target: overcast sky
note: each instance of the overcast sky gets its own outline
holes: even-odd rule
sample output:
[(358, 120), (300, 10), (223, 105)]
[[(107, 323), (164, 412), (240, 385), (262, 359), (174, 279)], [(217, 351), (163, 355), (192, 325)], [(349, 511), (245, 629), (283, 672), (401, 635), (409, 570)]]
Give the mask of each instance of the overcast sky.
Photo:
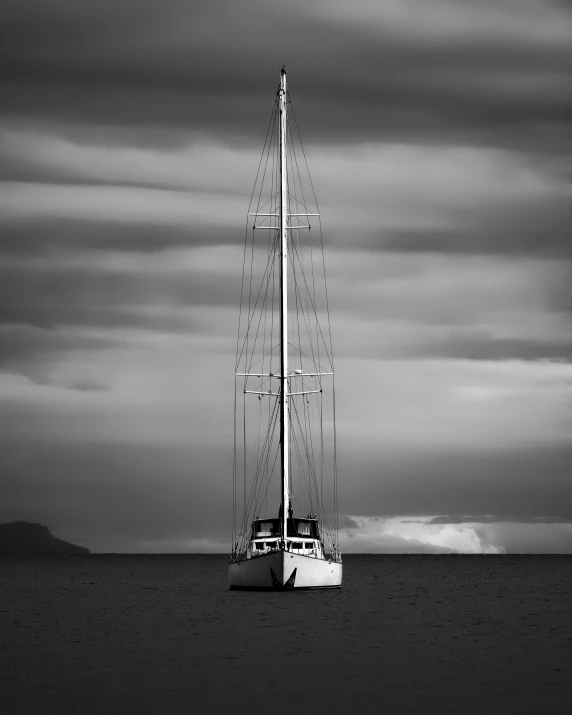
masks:
[(323, 218), (337, 376), (342, 546), (346, 551), (572, 552), (572, 389), (570, 299), (570, 194), (572, 17), (569, 5), (558, 0), (295, 0), (287, 2), (155, 0), (5, 0), (0, 7), (0, 332), (1, 468), (0, 521), (23, 519), (45, 523), (59, 536), (100, 551), (228, 551), (231, 537), (232, 415), (234, 358), (245, 216), (282, 63), (287, 65), (290, 88)]

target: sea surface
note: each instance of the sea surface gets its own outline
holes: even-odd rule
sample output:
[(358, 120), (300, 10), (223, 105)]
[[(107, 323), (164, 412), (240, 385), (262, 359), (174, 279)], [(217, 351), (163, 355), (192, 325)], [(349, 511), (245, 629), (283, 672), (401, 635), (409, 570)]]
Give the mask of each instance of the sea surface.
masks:
[(229, 592), (226, 581), (227, 559), (223, 556), (183, 555), (92, 555), (42, 558), (2, 558), (0, 566), (0, 713), (10, 715), (150, 715), (220, 713), (266, 715), (386, 713), (390, 715), (569, 715), (572, 711), (572, 556), (502, 556), (354, 555), (344, 557), (344, 584), (340, 591)]

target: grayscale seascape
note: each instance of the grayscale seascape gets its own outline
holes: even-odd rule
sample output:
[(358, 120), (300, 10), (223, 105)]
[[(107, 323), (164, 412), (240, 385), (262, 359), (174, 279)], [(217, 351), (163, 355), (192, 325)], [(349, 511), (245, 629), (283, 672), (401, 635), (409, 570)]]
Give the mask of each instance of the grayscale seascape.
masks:
[(264, 592), (228, 591), (226, 556), (182, 555), (89, 555), (0, 559), (2, 626), (0, 712), (8, 714), (75, 715), (149, 715), (175, 713), (370, 713), (441, 715), (556, 715), (570, 712), (572, 617), (569, 601), (572, 583), (571, 556), (352, 555), (344, 557), (344, 585), (340, 591)]
[(0, 3), (0, 494), (0, 715), (572, 715), (572, 269), (571, 234), (572, 0), (295, 0), (291, 2), (211, 0), (8, 0)]

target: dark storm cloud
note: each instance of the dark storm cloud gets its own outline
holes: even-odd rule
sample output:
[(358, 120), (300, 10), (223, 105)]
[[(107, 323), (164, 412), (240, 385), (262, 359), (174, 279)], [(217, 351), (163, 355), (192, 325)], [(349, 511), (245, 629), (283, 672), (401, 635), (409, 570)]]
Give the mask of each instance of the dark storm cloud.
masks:
[[(552, 520), (564, 523), (572, 521), (572, 484), (569, 478), (570, 454), (564, 445), (550, 451), (545, 448), (531, 449), (522, 448), (517, 452), (504, 451), (498, 454), (465, 452), (424, 455), (422, 462), (411, 457), (394, 464), (388, 456), (379, 457), (377, 466), (362, 464), (359, 456), (352, 456), (352, 470), (362, 472), (363, 486), (359, 493), (353, 493), (350, 484), (340, 481), (341, 498), (346, 513), (375, 516), (381, 514), (406, 514), (419, 517), (434, 513), (465, 514), (468, 506), (473, 514), (488, 514), (519, 522), (532, 522), (538, 515), (547, 514)], [(346, 451), (345, 462), (351, 456)]]
[[(174, 268), (162, 273), (158, 270), (112, 270), (95, 266), (90, 269), (88, 261), (76, 268), (57, 267), (57, 252), (47, 266), (25, 263), (0, 270), (0, 366), (14, 372), (27, 375), (44, 384), (51, 379), (47, 372), (58, 357), (84, 351), (92, 352), (129, 345), (128, 330), (151, 334), (157, 332), (190, 335), (211, 335), (214, 330), (207, 308), (234, 305), (240, 293), (239, 276), (211, 275), (207, 272)], [(202, 307), (201, 315), (189, 314), (186, 308)], [(163, 306), (166, 310), (154, 311), (155, 306)]]
[[(14, 266), (7, 270), (0, 270), (0, 320), (9, 323), (25, 323), (33, 325), (54, 326), (61, 322), (74, 323), (74, 315), (80, 316), (91, 311), (94, 324), (105, 325), (105, 311), (111, 309), (167, 304), (183, 306), (204, 305), (235, 305), (240, 294), (240, 277), (214, 276), (203, 271), (173, 270), (167, 274), (152, 270), (132, 271), (118, 269), (110, 270), (75, 266), (73, 270), (61, 270), (51, 266), (47, 269), (26, 266), (20, 270)], [(110, 325), (121, 325), (121, 315), (118, 319), (110, 318)], [(31, 320), (22, 320), (29, 311)]]
[(96, 220), (90, 220), (43, 217), (35, 220), (15, 221), (8, 221), (0, 223), (0, 250), (5, 254), (21, 255), (64, 254), (84, 249), (100, 251), (116, 250), (124, 252), (157, 252), (175, 248), (187, 248), (195, 246), (212, 246), (235, 243), (241, 245), (244, 241), (244, 231), (217, 226), (175, 225), (155, 223), (151, 221), (140, 221), (134, 216), (131, 222), (110, 221), (103, 217)]
[[(36, 327), (32, 328), (27, 325), (2, 326), (0, 333), (0, 365), (3, 369), (22, 367), (31, 363), (37, 368), (33, 373), (38, 374), (37, 370), (42, 370), (46, 356), (53, 356), (65, 353), (71, 354), (77, 351), (93, 351), (113, 347), (117, 342), (111, 338), (82, 334), (77, 335), (63, 334), (46, 327)], [(31, 318), (29, 313), (26, 318)]]
[(361, 245), (386, 251), (440, 253), (444, 254), (487, 255), (527, 255), (539, 258), (567, 257), (570, 250), (568, 208), (568, 201), (544, 201), (543, 205), (534, 207), (523, 205), (514, 211), (511, 216), (507, 211), (506, 218), (500, 217), (495, 224), (491, 225), (491, 216), (482, 216), (473, 220), (474, 225), (454, 230), (391, 230), (375, 238), (366, 236), (357, 240)]
[[(109, 386), (100, 381), (87, 376), (64, 380), (56, 379), (49, 375), (47, 371), (43, 369), (43, 365), (38, 365), (39, 369), (33, 369), (29, 370), (29, 374), (25, 374), (25, 368), (23, 373), (21, 369), (25, 367), (24, 353), (21, 351), (17, 353), (19, 360), (18, 359), (19, 374), (29, 378), (30, 382), (39, 386), (50, 386), (59, 387), (74, 391), (83, 392), (105, 392), (109, 391)], [(2, 352), (0, 347), (0, 367), (11, 366), (8, 360), (6, 364), (2, 364), (6, 357)], [(40, 349), (45, 348), (45, 345), (40, 345)], [(41, 356), (45, 360), (45, 353)], [(0, 346), (3, 342), (0, 338)]]
[[(77, 391), (96, 392), (107, 390), (107, 386), (102, 382), (87, 376), (62, 381), (53, 377), (52, 370), (64, 355), (68, 358), (87, 353), (95, 356), (100, 351), (112, 349), (123, 341), (120, 335), (96, 336), (83, 329), (78, 331), (62, 330), (34, 327), (24, 324), (16, 325), (0, 325), (0, 370), (24, 376), (36, 385), (54, 385)], [(31, 317), (28, 313), (23, 319), (22, 323)]]
[[(466, 359), (479, 361), (498, 360), (512, 360), (567, 359), (570, 354), (569, 340), (528, 339), (524, 338), (519, 339), (494, 336), (483, 331), (476, 327), (473, 332), (459, 334), (452, 330), (450, 335), (433, 342), (429, 339), (414, 348), (404, 349), (397, 348), (394, 352), (394, 357), (407, 357), (413, 353), (419, 358), (429, 358)], [(389, 354), (393, 353), (390, 348)]]
[[(445, 27), (452, 13), (460, 26), (448, 32), (423, 32), (423, 19), (395, 24), (374, 4), (361, 7), (366, 23), (342, 16), (335, 6), (294, 3), (283, 6), (250, 0), (246, 2), (185, 3), (179, 0), (164, 2), (52, 2), (4, 2), (0, 24), (3, 29), (1, 76), (5, 115), (21, 118), (30, 115), (53, 121), (124, 125), (182, 125), (227, 134), (261, 133), (253, 117), (262, 117), (268, 104), (268, 87), (275, 81), (278, 67), (285, 61), (292, 70), (295, 97), (302, 103), (306, 138), (354, 139), (403, 137), (509, 145), (514, 143), (556, 149), (565, 143), (565, 128), (572, 106), (567, 86), (572, 51), (566, 42), (565, 29), (569, 17), (562, 8), (545, 3), (527, 25), (512, 4), (480, 5), (476, 15), (469, 5), (432, 2), (427, 9), (433, 23), (441, 19)], [(507, 24), (507, 10), (515, 9), (514, 22)], [(538, 38), (531, 29), (539, 25)]]
[(340, 529), (350, 529), (357, 528), (358, 524), (355, 520), (345, 514), (341, 514), (338, 519), (338, 525)]
[(82, 392), (105, 392), (109, 390), (109, 387), (101, 382), (88, 377), (83, 377), (63, 383), (63, 386), (71, 390), (76, 390)]

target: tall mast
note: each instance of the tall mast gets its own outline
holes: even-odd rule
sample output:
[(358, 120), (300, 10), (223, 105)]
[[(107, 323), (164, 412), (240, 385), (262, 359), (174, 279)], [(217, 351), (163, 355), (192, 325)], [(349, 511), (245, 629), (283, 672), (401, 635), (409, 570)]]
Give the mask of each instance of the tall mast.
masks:
[(281, 526), (282, 538), (285, 542), (287, 535), (287, 523), (289, 507), (289, 437), (288, 370), (287, 329), (287, 265), (288, 257), (287, 253), (288, 209), (287, 178), (286, 147), (286, 130), (287, 93), (286, 70), (282, 66), (280, 78), (279, 103), (280, 133), (279, 131), (280, 145), (280, 237), (281, 242), (280, 281), (281, 292), (280, 309), (281, 316), (280, 320), (281, 332), (280, 351), (281, 373), (280, 406), (280, 430), (282, 485), (282, 522)]

